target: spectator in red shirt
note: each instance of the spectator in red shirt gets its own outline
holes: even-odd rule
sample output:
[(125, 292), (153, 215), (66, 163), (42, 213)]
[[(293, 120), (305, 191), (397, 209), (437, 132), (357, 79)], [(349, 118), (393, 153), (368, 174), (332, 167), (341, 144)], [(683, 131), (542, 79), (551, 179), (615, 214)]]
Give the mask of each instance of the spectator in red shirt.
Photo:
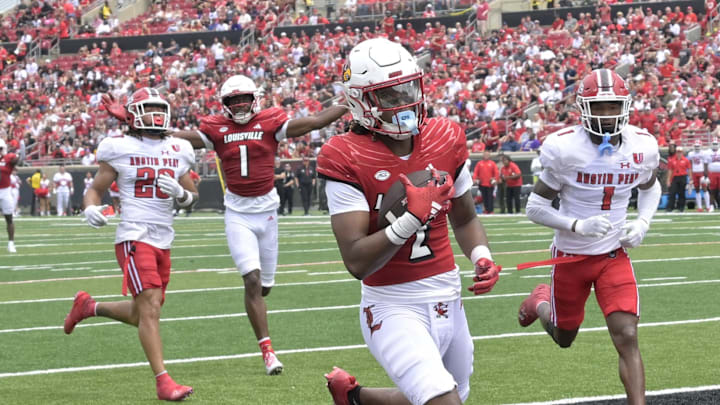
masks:
[(502, 155), (503, 166), (500, 172), (500, 179), (506, 183), (506, 201), (507, 209), (509, 214), (517, 213), (521, 213), (520, 197), (520, 193), (522, 185), (522, 172), (514, 161), (507, 155)]
[(476, 164), (473, 173), (473, 179), (475, 183), (479, 188), (482, 195), (484, 207), (484, 213), (488, 214), (492, 214), (494, 209), (494, 198), (493, 193), (495, 185), (498, 181), (499, 177), (499, 171), (496, 163), (490, 159), (490, 152), (486, 149), (483, 154), (483, 159)]
[[(670, 212), (677, 208), (680, 212), (684, 212), (686, 198), (685, 197), (685, 191), (687, 183), (687, 177), (691, 172), (691, 163), (684, 155), (682, 147), (677, 147), (674, 155), (668, 158), (668, 167), (667, 184), (669, 192), (666, 210)], [(676, 208), (676, 195), (678, 196)], [(672, 143), (671, 148), (675, 145)]]
[(477, 29), (483, 37), (486, 35), (490, 6), (487, 0), (478, 0), (476, 7), (476, 13)]

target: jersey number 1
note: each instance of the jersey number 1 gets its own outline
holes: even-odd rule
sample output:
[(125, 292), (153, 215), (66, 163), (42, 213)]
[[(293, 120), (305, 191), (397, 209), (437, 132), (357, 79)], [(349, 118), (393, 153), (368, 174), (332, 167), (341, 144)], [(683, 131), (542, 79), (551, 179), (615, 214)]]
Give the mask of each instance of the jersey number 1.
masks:
[(240, 173), (242, 177), (248, 177), (248, 149), (247, 145), (239, 145), (240, 155)]
[(609, 187), (604, 187), (603, 192), (603, 200), (601, 208), (601, 210), (610, 210), (611, 208), (612, 196), (613, 198), (615, 187), (613, 186), (607, 186)]
[(164, 168), (156, 170), (150, 167), (137, 168), (137, 175), (138, 179), (135, 183), (135, 198), (152, 198), (154, 197), (162, 199), (166, 199), (170, 197), (164, 193), (155, 185), (156, 175), (166, 174), (167, 175), (174, 178), (175, 175), (173, 170)]

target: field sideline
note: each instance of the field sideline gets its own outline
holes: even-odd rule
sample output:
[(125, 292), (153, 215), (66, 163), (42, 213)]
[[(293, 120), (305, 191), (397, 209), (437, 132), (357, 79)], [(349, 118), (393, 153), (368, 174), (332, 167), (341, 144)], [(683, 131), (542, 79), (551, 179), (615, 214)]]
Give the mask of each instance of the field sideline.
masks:
[[(273, 344), (286, 368), (282, 376), (267, 377), (243, 305), (242, 279), (233, 268), (225, 240), (222, 216), (211, 214), (176, 219), (176, 241), (173, 248), (173, 271), (161, 324), (168, 368), (177, 382), (195, 387), (192, 403), (263, 404), (331, 404), (322, 376), (336, 364), (348, 370), (365, 386), (388, 386), (392, 384), (364, 346), (358, 321), (359, 284), (344, 269), (326, 216), (280, 217), (280, 256), (276, 284), (268, 299), (269, 321)], [(121, 279), (112, 248), (114, 225), (95, 231), (76, 218), (17, 218), (16, 223), (16, 256), (0, 251), (0, 402), (4, 404), (156, 403), (153, 379), (134, 328), (97, 317), (81, 323), (69, 337), (62, 332), (62, 323), (76, 291), (82, 288), (103, 301), (121, 300)], [(483, 218), (496, 261), (504, 267), (499, 283), (491, 293), (477, 298), (464, 291), (465, 306), (476, 348), (469, 404), (566, 403), (619, 403), (623, 389), (617, 374), (617, 358), (594, 298), (589, 298), (582, 331), (571, 349), (559, 349), (536, 323), (526, 330), (516, 323), (517, 306), (537, 283), (549, 281), (547, 267), (515, 272), (517, 263), (546, 259), (552, 231), (528, 222), (524, 216), (495, 216)], [(641, 294), (640, 344), (645, 362), (649, 403), (720, 403), (720, 272), (717, 265), (720, 240), (720, 216), (711, 214), (657, 215), (643, 246), (631, 251)], [(465, 287), (470, 284), (471, 266), (454, 244)]]

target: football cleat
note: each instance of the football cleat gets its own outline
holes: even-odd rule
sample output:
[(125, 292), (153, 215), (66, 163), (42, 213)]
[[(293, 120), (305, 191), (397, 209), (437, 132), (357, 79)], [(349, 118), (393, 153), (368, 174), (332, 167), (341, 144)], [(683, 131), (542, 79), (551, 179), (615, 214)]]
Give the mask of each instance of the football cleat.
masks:
[(7, 249), (9, 253), (16, 253), (17, 251), (15, 245), (13, 241), (9, 241), (8, 244)]
[(89, 294), (84, 291), (78, 291), (75, 296), (72, 308), (68, 315), (66, 317), (64, 323), (64, 330), (66, 334), (71, 334), (76, 324), (87, 318), (95, 315), (95, 306), (96, 302)]
[(169, 376), (157, 382), (156, 387), (158, 399), (170, 401), (181, 401), (187, 398), (194, 392), (192, 387), (180, 385), (176, 383)]
[(283, 365), (278, 359), (276, 355), (273, 351), (264, 351), (263, 354), (263, 358), (265, 365), (267, 375), (277, 375), (282, 373), (283, 369)]
[(327, 380), (327, 386), (333, 399), (335, 405), (350, 405), (348, 397), (349, 392), (358, 386), (355, 377), (351, 375), (341, 368), (334, 366), (332, 371), (329, 373), (324, 375)]
[(533, 323), (538, 318), (537, 307), (541, 302), (550, 302), (550, 286), (547, 284), (538, 284), (532, 292), (522, 303), (518, 312), (518, 319), (519, 323), (522, 327), (526, 327)]

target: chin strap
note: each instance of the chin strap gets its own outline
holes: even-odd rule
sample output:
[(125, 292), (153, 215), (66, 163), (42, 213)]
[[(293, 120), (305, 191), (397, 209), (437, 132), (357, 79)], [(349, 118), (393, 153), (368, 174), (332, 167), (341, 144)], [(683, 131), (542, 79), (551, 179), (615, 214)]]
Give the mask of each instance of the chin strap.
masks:
[(397, 125), (402, 129), (411, 132), (412, 135), (416, 135), (420, 132), (417, 127), (417, 118), (415, 112), (410, 110), (406, 110), (395, 114), (392, 119), (393, 123)]
[(607, 155), (611, 155), (613, 151), (613, 145), (609, 142), (611, 138), (611, 136), (606, 133), (603, 137), (602, 143), (598, 146), (598, 150), (599, 150), (601, 156), (606, 154), (607, 152)]

